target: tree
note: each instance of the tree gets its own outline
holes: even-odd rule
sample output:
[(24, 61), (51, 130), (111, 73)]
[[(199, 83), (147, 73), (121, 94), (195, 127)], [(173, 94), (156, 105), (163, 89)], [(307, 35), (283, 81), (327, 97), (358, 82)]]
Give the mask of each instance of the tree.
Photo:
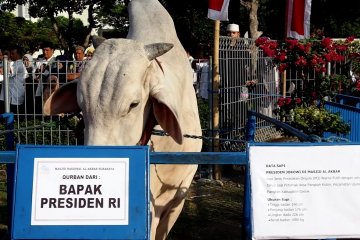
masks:
[[(45, 18), (35, 22), (30, 21), (20, 17), (15, 17), (12, 13), (4, 12), (0, 14), (0, 48), (7, 48), (11, 45), (18, 45), (24, 48), (24, 50), (32, 52), (38, 50), (40, 43), (46, 41), (50, 41), (54, 43), (58, 43), (57, 37), (52, 27), (51, 21), (49, 19)], [(74, 19), (74, 27), (71, 33), (74, 42), (78, 43), (84, 41), (84, 37), (86, 34), (86, 27), (84, 27), (82, 21), (79, 19)], [(65, 31), (68, 24), (68, 19), (64, 17), (60, 16), (55, 18), (59, 24), (60, 31)], [(59, 44), (55, 47), (62, 48)]]
[(243, 0), (240, 0), (241, 5), (245, 7), (247, 9), (249, 17), (249, 21), (250, 37), (255, 39), (259, 37), (262, 33), (258, 31), (259, 22), (258, 20), (258, 16), (259, 0), (251, 0), (247, 1)]
[[(79, 19), (75, 18), (73, 20), (73, 25), (71, 29), (67, 29), (69, 24), (69, 19), (63, 16), (57, 16), (59, 17), (55, 17), (60, 32), (67, 33), (71, 38), (71, 40), (72, 44), (79, 45), (84, 45), (84, 42), (88, 40), (86, 38), (87, 36), (88, 32), (88, 27), (84, 26), (83, 22)], [(54, 33), (51, 19), (47, 18), (44, 18), (39, 21), (38, 20), (38, 25), (42, 25), (42, 27), (48, 29), (52, 30), (54, 35)], [(61, 47), (63, 46), (58, 46)]]
[[(45, 19), (54, 31), (58, 43), (68, 52), (74, 44), (86, 46), (90, 44), (90, 35), (93, 28), (107, 25), (115, 28), (107, 37), (125, 37), (127, 33), (129, 24), (126, 8), (129, 0), (70, 0), (66, 1), (58, 0), (0, 0), (1, 9), (14, 9), (17, 4), (29, 4), (31, 17)], [(236, 0), (230, 1), (229, 14), (229, 22), (239, 24), (242, 33), (249, 31), (251, 37), (257, 37), (260, 31), (273, 39), (285, 39), (285, 10), (286, 0)], [(173, 18), (179, 38), (185, 47), (192, 52), (202, 46), (208, 49), (213, 40), (213, 22), (207, 18), (208, 0), (185, 0), (181, 1), (159, 0), (168, 11)], [(351, 35), (360, 36), (360, 1), (350, 0), (346, 5), (340, 4), (335, 0), (321, 0), (312, 2), (311, 28), (323, 29), (326, 36), (337, 37), (346, 37)], [(75, 13), (80, 14), (87, 12), (89, 25), (80, 27), (79, 21), (73, 17)], [(57, 17), (61, 12), (65, 12), (69, 15), (67, 19)], [(220, 29), (224, 35), (227, 22), (223, 22)], [(19, 30), (19, 24), (13, 23), (6, 27), (10, 28), (15, 24), (15, 32)], [(33, 24), (24, 22), (29, 30)], [(24, 37), (23, 40), (29, 42), (29, 38)], [(34, 35), (27, 31), (28, 36)], [(352, 6), (351, 9), (345, 6)]]
[(19, 28), (19, 24), (20, 25), (18, 21), (13, 14), (5, 12), (4, 12), (0, 14), (0, 37), (1, 47), (3, 48), (7, 48), (9, 43), (16, 44), (18, 44), (19, 39), (19, 35), (21, 32), (21, 28)]
[[(81, 15), (84, 11), (88, 11), (88, 20), (89, 24), (87, 27), (84, 39), (84, 41), (81, 45), (87, 46), (89, 44), (89, 40), (92, 29), (96, 26), (96, 23), (93, 16), (94, 9), (96, 4), (101, 4), (102, 0), (68, 0), (66, 1), (58, 0), (2, 0), (3, 6), (10, 10), (14, 10), (17, 4), (29, 4), (29, 13), (31, 17), (38, 18), (44, 18), (49, 19), (51, 23), (55, 33), (63, 49), (68, 53), (74, 44), (74, 39), (72, 35), (74, 32), (74, 26), (75, 22), (74, 15), (76, 13)], [(68, 20), (66, 28), (61, 28), (59, 21), (63, 19), (55, 18), (62, 12), (66, 12), (68, 16)]]
[(286, 0), (278, 0), (274, 1), (270, 0), (261, 0), (258, 11), (259, 28), (263, 33), (263, 35), (269, 37), (273, 39), (285, 39), (285, 19), (286, 11), (285, 13), (286, 5)]
[(18, 45), (24, 48), (26, 51), (36, 49), (39, 42), (51, 39), (56, 41), (56, 37), (51, 28), (42, 25), (41, 22), (35, 23), (25, 20), (24, 18), (16, 17), (11, 13), (5, 12), (0, 13), (0, 36), (1, 48), (7, 48), (11, 45)]
[(186, 49), (193, 53), (198, 57), (202, 57), (210, 54), (210, 49), (209, 43), (212, 43), (213, 39), (213, 22), (207, 18), (208, 2), (207, 0), (198, 0), (194, 1), (190, 0), (177, 1), (167, 0), (159, 0), (164, 6), (172, 17), (177, 31), (178, 36), (180, 40)]
[(96, 14), (96, 18), (102, 26), (110, 26), (114, 28), (114, 29), (108, 32), (109, 36), (104, 36), (108, 33), (103, 33), (104, 37), (126, 37), (128, 31), (129, 25), (129, 19), (128, 15), (127, 8), (128, 3), (124, 1), (120, 1), (115, 5), (111, 5), (111, 3), (105, 2), (103, 5), (99, 6), (95, 12)]
[(347, 0), (345, 4), (345, 2), (340, 2), (336, 0), (322, 0), (318, 1), (312, 1), (311, 23), (312, 29), (320, 29), (324, 31), (325, 36), (336, 38), (345, 38), (349, 36), (360, 36), (360, 1), (356, 0)]

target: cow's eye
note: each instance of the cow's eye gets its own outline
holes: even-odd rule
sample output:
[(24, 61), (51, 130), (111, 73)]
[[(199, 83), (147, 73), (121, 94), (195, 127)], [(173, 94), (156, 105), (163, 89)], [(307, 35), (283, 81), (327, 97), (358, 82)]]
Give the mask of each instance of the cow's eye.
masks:
[(140, 102), (141, 101), (135, 101), (131, 103), (130, 106), (129, 111), (134, 108), (138, 106)]
[(127, 112), (128, 113), (129, 113), (139, 105), (140, 101), (138, 100), (133, 101), (129, 106), (129, 108)]

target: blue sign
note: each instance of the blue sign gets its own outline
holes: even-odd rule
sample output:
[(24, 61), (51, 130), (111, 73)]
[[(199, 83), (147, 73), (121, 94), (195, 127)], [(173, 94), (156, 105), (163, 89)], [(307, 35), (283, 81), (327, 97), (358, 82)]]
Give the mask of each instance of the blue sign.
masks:
[(98, 146), (40, 146), (18, 145), (17, 150), (17, 156), (15, 174), (12, 239), (149, 239), (150, 232), (149, 219), (149, 148), (145, 146), (124, 147)]

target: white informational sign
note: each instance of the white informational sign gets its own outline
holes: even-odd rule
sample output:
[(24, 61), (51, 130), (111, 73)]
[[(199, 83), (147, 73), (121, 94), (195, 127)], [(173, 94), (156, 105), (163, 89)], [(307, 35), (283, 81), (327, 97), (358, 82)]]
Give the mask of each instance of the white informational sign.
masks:
[(250, 146), (249, 151), (251, 182), (251, 196), (253, 239), (312, 238), (316, 239), (333, 238), (349, 238), (360, 237), (360, 145), (296, 146), (267, 146), (258, 146)]
[(34, 171), (32, 201), (31, 225), (128, 225), (129, 213), (129, 158), (34, 158)]

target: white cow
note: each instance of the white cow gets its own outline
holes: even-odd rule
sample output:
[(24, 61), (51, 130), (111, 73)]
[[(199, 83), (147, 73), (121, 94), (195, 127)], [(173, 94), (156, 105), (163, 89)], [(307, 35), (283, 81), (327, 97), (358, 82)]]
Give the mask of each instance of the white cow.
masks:
[[(106, 40), (97, 48), (93, 57), (83, 71), (80, 79), (69, 83), (58, 89), (48, 100), (44, 106), (44, 113), (51, 115), (68, 112), (82, 111), (85, 125), (84, 136), (86, 145), (131, 145), (151, 143), (155, 151), (176, 152), (201, 152), (202, 141), (198, 139), (184, 138), (183, 134), (201, 135), (201, 130), (195, 93), (192, 84), (192, 72), (186, 53), (177, 37), (173, 22), (169, 14), (157, 0), (132, 0), (129, 6), (130, 28), (127, 39), (112, 39)], [(197, 165), (150, 165), (151, 216), (151, 239), (165, 239), (182, 210), (185, 196), (197, 169)], [(153, 128), (165, 130), (171, 137), (150, 135)]]

